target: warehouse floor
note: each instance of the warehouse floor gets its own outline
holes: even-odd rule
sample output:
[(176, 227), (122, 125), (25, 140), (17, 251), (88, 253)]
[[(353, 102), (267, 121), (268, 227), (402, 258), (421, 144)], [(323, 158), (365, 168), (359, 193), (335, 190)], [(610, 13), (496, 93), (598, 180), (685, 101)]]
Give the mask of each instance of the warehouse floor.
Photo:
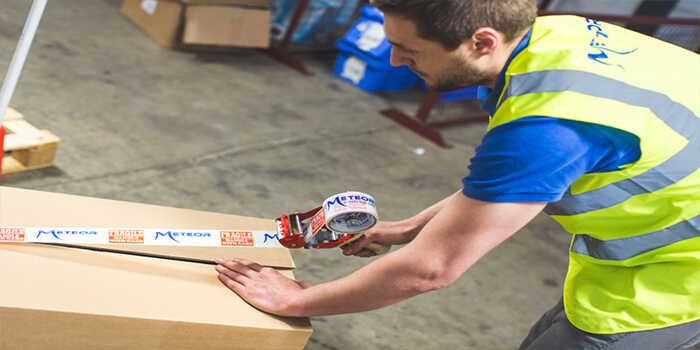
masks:
[[(353, 189), (374, 195), (382, 220), (398, 220), (414, 214), (459, 189), (470, 158), (485, 132), (484, 122), (440, 129), (453, 149), (442, 149), (378, 114), (381, 109), (395, 107), (413, 114), (423, 95), (420, 90), (375, 94), (363, 92), (332, 75), (333, 58), (304, 60), (315, 74), (307, 78), (256, 51), (245, 54), (223, 54), (182, 52), (162, 48), (118, 13), (120, 0), (65, 0), (49, 2), (11, 104), (31, 123), (62, 138), (52, 167), (2, 176), (2, 185), (23, 188), (274, 219), (288, 206), (292, 212), (314, 208), (330, 195)], [(566, 268), (569, 236), (552, 220), (542, 215), (487, 256), (451, 286), (377, 311), (359, 314), (312, 318), (314, 333), (305, 349), (516, 349), (532, 323), (559, 299)], [(297, 277), (315, 283), (339, 278), (373, 260), (344, 257), (339, 250), (293, 251)], [(0, 2), (0, 70), (6, 72), (31, 2), (17, 0)], [(435, 118), (463, 112), (463, 105), (439, 103)]]

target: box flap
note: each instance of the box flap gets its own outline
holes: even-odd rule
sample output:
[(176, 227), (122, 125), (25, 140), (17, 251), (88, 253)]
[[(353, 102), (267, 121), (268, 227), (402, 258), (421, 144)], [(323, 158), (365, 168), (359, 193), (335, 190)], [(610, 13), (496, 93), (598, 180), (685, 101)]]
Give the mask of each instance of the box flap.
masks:
[(181, 16), (184, 5), (177, 1), (146, 2), (139, 0), (124, 0), (120, 7), (120, 13), (122, 14), (143, 31), (147, 33), (158, 43), (166, 47), (171, 47), (177, 44), (180, 39)]
[(216, 5), (193, 5), (185, 7), (184, 28), (182, 38), (182, 42), (186, 44), (220, 45), (225, 46), (258, 47), (263, 48), (269, 46), (270, 38), (270, 10), (250, 9)]
[[(0, 186), (0, 227), (41, 227), (110, 228), (199, 229), (247, 231), (266, 231), (277, 232), (274, 220), (151, 205), (62, 194), (5, 187)], [(215, 247), (140, 246), (136, 245), (122, 246), (107, 245), (112, 249), (129, 250), (212, 261), (218, 257), (232, 258), (239, 257), (254, 261), (266, 266), (285, 268), (293, 268), (294, 264), (290, 252), (285, 248)]]

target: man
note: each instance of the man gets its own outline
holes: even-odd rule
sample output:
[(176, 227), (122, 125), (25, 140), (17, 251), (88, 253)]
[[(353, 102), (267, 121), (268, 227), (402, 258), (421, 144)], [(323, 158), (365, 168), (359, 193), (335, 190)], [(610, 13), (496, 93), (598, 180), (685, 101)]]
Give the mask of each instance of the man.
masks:
[(315, 316), (366, 311), (378, 308), (451, 284), (486, 253), (515, 233), (543, 209), (573, 234), (569, 268), (561, 302), (537, 321), (520, 349), (672, 349), (688, 347), (700, 341), (700, 71), (700, 61), (695, 53), (609, 24), (573, 16), (536, 17), (535, 0), (371, 0), (385, 14), (385, 35), (393, 45), (391, 61), (395, 65), (407, 65), (435, 91), (448, 91), (481, 84), (484, 109), (492, 116), (486, 136), (476, 151), (462, 190), (407, 220), (381, 223), (343, 250), (346, 255), (372, 256), (362, 248), (370, 242), (407, 245), (340, 279), (315, 286), (283, 278), (274, 271), (241, 259), (218, 260), (221, 281), (244, 299), (264, 311), (284, 316)]

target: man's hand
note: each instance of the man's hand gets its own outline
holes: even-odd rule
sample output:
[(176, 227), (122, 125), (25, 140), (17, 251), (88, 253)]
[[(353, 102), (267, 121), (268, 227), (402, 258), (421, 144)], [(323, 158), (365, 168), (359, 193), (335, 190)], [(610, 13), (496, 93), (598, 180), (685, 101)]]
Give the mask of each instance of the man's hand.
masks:
[(380, 221), (373, 227), (365, 232), (358, 238), (348, 243), (341, 246), (344, 256), (354, 255), (360, 257), (371, 257), (376, 255), (375, 251), (365, 248), (369, 243), (376, 243), (389, 246), (408, 243), (411, 239), (405, 236), (408, 229), (402, 222), (394, 222)]
[(230, 289), (256, 308), (266, 312), (281, 316), (295, 316), (293, 308), (289, 302), (291, 297), (294, 293), (310, 287), (310, 283), (306, 281), (295, 281), (281, 275), (277, 270), (242, 259), (235, 258), (230, 260), (220, 258), (216, 260), (216, 270), (219, 274), (218, 278)]

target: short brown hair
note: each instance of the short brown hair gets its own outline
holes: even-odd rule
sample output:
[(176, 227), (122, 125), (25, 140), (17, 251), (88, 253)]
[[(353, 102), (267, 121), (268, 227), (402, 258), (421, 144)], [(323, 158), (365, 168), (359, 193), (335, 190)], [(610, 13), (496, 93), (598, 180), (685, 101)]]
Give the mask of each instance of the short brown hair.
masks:
[(537, 14), (536, 0), (370, 0), (370, 4), (385, 13), (398, 15), (414, 22), (417, 29), (417, 35), (422, 38), (440, 43), (446, 50), (451, 51), (470, 38), (477, 29), (483, 27), (491, 27), (504, 34), (508, 43), (533, 24)]

